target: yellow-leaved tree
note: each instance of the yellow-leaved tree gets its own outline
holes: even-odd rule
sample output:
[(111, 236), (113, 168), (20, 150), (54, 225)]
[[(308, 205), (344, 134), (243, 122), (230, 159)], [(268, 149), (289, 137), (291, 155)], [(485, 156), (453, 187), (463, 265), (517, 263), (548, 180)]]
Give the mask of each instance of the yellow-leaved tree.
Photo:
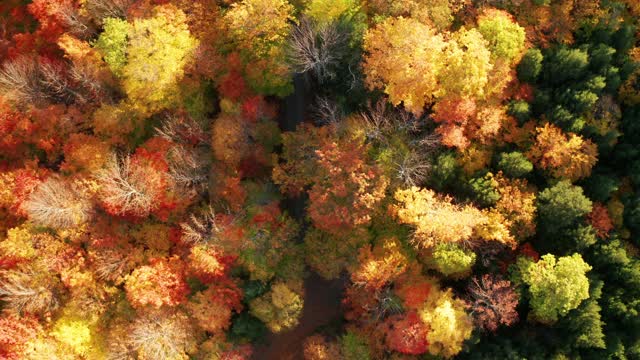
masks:
[(190, 34), (185, 13), (173, 5), (167, 4), (153, 8), (153, 16), (146, 18), (137, 18), (128, 24), (124, 20), (108, 19), (105, 23), (105, 30), (98, 39), (95, 46), (100, 51), (114, 73), (122, 79), (123, 88), (133, 106), (142, 114), (150, 114), (170, 105), (179, 93), (178, 84), (184, 75), (184, 68), (192, 58), (199, 41)]
[(452, 357), (461, 351), (463, 342), (470, 337), (473, 330), (473, 322), (471, 316), (465, 312), (466, 303), (463, 300), (454, 298), (451, 289), (444, 291), (437, 289), (432, 289), (433, 292), (418, 312), (421, 320), (430, 327), (427, 334), (428, 348), (429, 353), (433, 355), (438, 355), (448, 358)]
[(369, 88), (382, 88), (389, 97), (390, 102), (397, 106), (402, 102), (406, 109), (417, 115), (422, 114), (424, 106), (432, 102), (435, 97), (442, 95), (443, 90), (439, 84), (438, 79), (440, 73), (444, 67), (443, 52), (447, 45), (442, 35), (436, 33), (435, 29), (412, 18), (397, 18), (388, 18), (367, 31), (364, 38), (364, 49), (366, 53), (364, 60), (364, 72), (366, 76), (366, 83)]
[(527, 155), (534, 164), (543, 169), (549, 172), (551, 176), (559, 178), (565, 178), (573, 181), (590, 176), (592, 167), (594, 166), (597, 160), (597, 146), (589, 140), (585, 140), (580, 136), (572, 133), (568, 134), (563, 133), (561, 129), (548, 123), (543, 126), (536, 129), (537, 134), (535, 143), (529, 151)]
[(451, 198), (438, 196), (433, 190), (412, 187), (412, 188), (396, 191), (394, 197), (398, 203), (391, 208), (401, 223), (412, 225), (415, 229), (413, 241), (417, 247), (431, 247), (439, 243), (460, 243), (470, 240), (476, 227), (487, 222), (487, 218), (480, 210), (469, 205), (462, 206), (453, 203)]
[(452, 35), (452, 39), (448, 42), (445, 54), (446, 58), (445, 66), (440, 77), (440, 83), (445, 88), (447, 93), (468, 97), (477, 97), (482, 98), (484, 94), (484, 89), (488, 80), (488, 75), (493, 67), (491, 60), (491, 53), (488, 49), (488, 43), (477, 29), (467, 29), (463, 28)]
[(285, 0), (244, 0), (233, 4), (230, 9), (224, 14), (223, 21), (228, 31), (230, 41), (234, 42), (246, 65), (245, 75), (250, 85), (256, 90), (262, 93), (284, 96), (293, 90), (289, 71), (285, 57), (285, 48), (287, 39), (292, 27), (294, 7)]

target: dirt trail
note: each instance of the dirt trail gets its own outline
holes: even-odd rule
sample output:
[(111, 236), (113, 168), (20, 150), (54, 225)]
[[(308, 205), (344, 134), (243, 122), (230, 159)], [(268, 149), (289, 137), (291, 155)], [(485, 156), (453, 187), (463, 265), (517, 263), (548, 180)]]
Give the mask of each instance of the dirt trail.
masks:
[[(305, 280), (304, 310), (298, 326), (290, 331), (275, 334), (269, 333), (265, 340), (265, 344), (256, 346), (253, 358), (257, 360), (296, 360), (303, 359), (302, 353), (303, 349), (302, 345), (305, 338), (313, 334), (317, 328), (328, 324), (341, 318), (340, 303), (345, 282), (341, 279), (329, 281), (323, 279), (315, 273), (311, 273)], [(307, 104), (309, 103), (310, 91), (302, 76), (295, 76), (294, 81), (295, 91), (283, 100), (279, 120), (281, 131), (294, 131), (297, 125), (305, 121)], [(305, 213), (304, 209), (305, 197), (284, 199), (282, 205), (299, 223), (304, 224)], [(300, 240), (302, 240), (306, 226), (302, 225)]]
[(271, 333), (267, 336), (265, 345), (261, 345), (255, 348), (254, 359), (259, 360), (296, 360), (303, 359), (302, 352), (302, 347), (304, 339), (314, 333), (317, 328), (328, 324), (341, 317), (340, 304), (344, 283), (341, 279), (330, 281), (325, 280), (313, 272), (305, 281), (305, 301), (303, 313), (298, 326), (290, 331), (276, 334)]

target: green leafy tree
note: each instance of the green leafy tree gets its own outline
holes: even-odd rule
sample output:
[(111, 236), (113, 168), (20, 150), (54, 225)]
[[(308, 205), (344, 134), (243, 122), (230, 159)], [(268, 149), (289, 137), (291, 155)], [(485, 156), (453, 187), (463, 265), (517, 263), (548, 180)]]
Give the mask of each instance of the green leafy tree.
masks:
[(515, 151), (513, 152), (505, 153), (501, 153), (497, 165), (498, 169), (502, 170), (505, 175), (516, 178), (525, 176), (533, 170), (533, 164), (529, 161), (525, 155), (520, 152)]
[(539, 193), (537, 200), (538, 214), (540, 229), (547, 234), (555, 234), (560, 231), (571, 227), (579, 221), (582, 217), (590, 212), (592, 208), (592, 202), (584, 195), (581, 187), (573, 185), (568, 180), (563, 180)]
[(488, 9), (482, 14), (478, 20), (478, 30), (489, 43), (489, 48), (495, 58), (503, 59), (510, 62), (520, 54), (524, 49), (525, 32), (523, 28), (515, 22), (512, 16), (508, 13), (504, 11), (495, 9)]
[(103, 26), (104, 30), (100, 35), (94, 46), (101, 52), (105, 61), (113, 73), (120, 76), (127, 61), (127, 49), (128, 35), (131, 30), (131, 26), (126, 20), (115, 18), (105, 18)]
[(472, 193), (476, 201), (481, 205), (486, 207), (494, 205), (500, 198), (500, 194), (497, 189), (498, 184), (491, 173), (489, 173), (482, 177), (478, 177), (474, 178), (469, 181), (469, 186)]
[(546, 57), (544, 64), (544, 71), (543, 75), (546, 82), (552, 85), (557, 85), (562, 84), (568, 81), (573, 81), (582, 79), (585, 75), (588, 68), (589, 62), (588, 52), (580, 49), (570, 49), (565, 47), (561, 47), (556, 50), (551, 52), (549, 56)]
[(527, 51), (521, 60), (517, 67), (517, 71), (518, 77), (521, 81), (531, 83), (535, 83), (542, 69), (542, 65), (543, 57), (542, 52), (536, 48), (532, 48)]
[(522, 283), (526, 286), (529, 297), (533, 318), (543, 323), (553, 323), (581, 304), (583, 300), (589, 298), (589, 281), (585, 274), (591, 270), (591, 266), (586, 263), (579, 254), (557, 258), (553, 255), (548, 254), (541, 257), (538, 262), (534, 262), (527, 258), (520, 257), (516, 264), (516, 283)]
[(432, 257), (429, 261), (433, 268), (446, 276), (456, 279), (463, 278), (470, 274), (473, 266), (476, 260), (476, 254), (471, 251), (463, 249), (459, 246), (451, 244), (439, 244), (433, 250)]
[(558, 324), (561, 329), (567, 329), (571, 335), (571, 345), (576, 348), (583, 349), (592, 349), (594, 348), (601, 349), (605, 348), (605, 335), (603, 331), (604, 323), (601, 318), (601, 308), (598, 302), (602, 293), (603, 281), (592, 281), (589, 293), (589, 298), (583, 301), (578, 308), (572, 311), (564, 318)]
[(518, 101), (513, 101), (509, 103), (508, 113), (519, 121), (519, 123), (523, 123), (527, 121), (530, 117), (531, 112), (529, 104), (525, 101), (520, 100)]

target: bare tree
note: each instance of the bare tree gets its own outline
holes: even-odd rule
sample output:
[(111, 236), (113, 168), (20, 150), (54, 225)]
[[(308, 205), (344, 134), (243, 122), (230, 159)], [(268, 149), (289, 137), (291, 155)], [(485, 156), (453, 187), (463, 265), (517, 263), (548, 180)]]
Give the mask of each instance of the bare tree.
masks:
[(518, 321), (518, 314), (516, 310), (519, 298), (510, 281), (486, 274), (481, 277), (474, 277), (468, 287), (470, 298), (470, 307), (476, 323), (479, 327), (494, 333), (500, 325), (505, 325), (509, 326)]
[(312, 22), (308, 18), (303, 17), (297, 26), (293, 29), (289, 43), (289, 60), (294, 70), (299, 73), (311, 72), (321, 84), (330, 79), (336, 78), (336, 68), (344, 54), (345, 50), (348, 45), (348, 40), (346, 35), (339, 30), (336, 23), (321, 26)]
[(315, 103), (312, 107), (311, 111), (314, 117), (318, 123), (323, 124), (336, 124), (342, 119), (343, 115), (340, 109), (338, 104), (327, 97), (321, 96), (317, 96)]
[(176, 145), (169, 150), (167, 156), (169, 167), (169, 174), (174, 181), (178, 189), (186, 193), (195, 192), (203, 193), (206, 190), (209, 179), (208, 172), (208, 168), (210, 164), (210, 152), (204, 151), (198, 151), (201, 149), (189, 149), (179, 145)]
[(58, 308), (59, 302), (55, 289), (56, 282), (52, 277), (47, 274), (36, 271), (32, 269), (21, 269), (23, 270), (6, 271), (0, 272), (0, 300), (5, 301), (5, 309), (10, 309), (19, 313), (45, 314)]
[(194, 331), (188, 316), (179, 311), (167, 310), (160, 310), (158, 311), (147, 311), (136, 319), (131, 326), (126, 341), (127, 345), (137, 353), (139, 358), (160, 360), (179, 359), (186, 358), (186, 352), (195, 345)]
[(145, 169), (137, 167), (132, 168), (129, 155), (120, 158), (113, 153), (105, 168), (100, 171), (96, 174), (96, 178), (101, 185), (101, 195), (102, 201), (110, 207), (114, 209), (117, 214), (122, 215), (128, 214), (136, 216), (147, 216), (151, 210), (155, 207), (154, 201), (158, 196), (160, 189), (154, 188), (146, 179)]
[(71, 104), (75, 102), (84, 103), (89, 100), (76, 87), (66, 73), (65, 65), (42, 61), (32, 57), (23, 56), (16, 59), (5, 62), (0, 71), (0, 91), (6, 99), (20, 106), (29, 105), (43, 106), (51, 102), (58, 103)]
[(424, 156), (424, 153), (419, 153), (415, 151), (410, 151), (403, 155), (401, 160), (395, 163), (397, 175), (397, 177), (406, 187), (418, 186), (424, 183), (427, 179), (431, 165), (429, 159)]
[(379, 321), (393, 315), (397, 315), (403, 313), (402, 301), (395, 295), (389, 287), (386, 287), (380, 291), (376, 292), (375, 296), (377, 301), (374, 310), (373, 308), (371, 314), (375, 320), (375, 321)]
[(29, 103), (41, 103), (45, 97), (41, 88), (38, 71), (38, 67), (35, 61), (26, 57), (21, 57), (14, 60), (8, 61), (4, 63), (0, 72), (0, 91), (7, 100), (20, 104)]
[(90, 201), (62, 180), (58, 178), (52, 177), (38, 185), (34, 192), (29, 197), (23, 205), (23, 207), (29, 216), (30, 220), (39, 225), (58, 229), (74, 227), (87, 222), (91, 217), (93, 209)]
[(211, 158), (208, 143), (209, 136), (201, 124), (194, 120), (189, 116), (177, 116), (172, 114), (167, 116), (163, 122), (161, 127), (155, 129), (157, 134), (175, 144), (169, 151), (167, 158), (169, 165), (169, 173), (179, 188), (188, 193), (194, 191), (199, 192), (203, 192), (206, 188), (209, 179), (208, 170)]
[(79, 9), (74, 6), (72, 2), (62, 2), (56, 7), (57, 17), (62, 20), (63, 24), (67, 28), (69, 33), (80, 38), (86, 39), (96, 34), (96, 29), (91, 24), (90, 19), (80, 15)]
[(189, 116), (188, 115), (180, 116), (173, 114), (168, 114), (165, 118), (160, 127), (155, 128), (157, 134), (162, 137), (176, 144), (189, 145), (193, 145), (191, 146), (206, 144), (208, 143), (209, 136), (201, 124)]
[(85, 8), (96, 23), (100, 24), (106, 18), (125, 18), (128, 10), (135, 0), (86, 0), (84, 6)]
[(91, 250), (90, 254), (95, 275), (101, 280), (114, 281), (122, 280), (124, 276), (130, 273), (133, 269), (133, 263), (130, 258), (132, 253), (116, 247), (100, 247)]
[(103, 84), (94, 74), (92, 70), (88, 68), (87, 64), (77, 64), (73, 63), (69, 70), (69, 75), (72, 81), (76, 84), (79, 89), (82, 89), (81, 94), (82, 102), (100, 101), (108, 96), (113, 96), (113, 89), (110, 89)]
[(216, 215), (211, 205), (202, 215), (198, 216), (191, 214), (188, 221), (182, 222), (180, 226), (182, 230), (182, 238), (186, 243), (194, 245), (205, 242), (217, 241), (220, 234), (224, 231), (224, 227), (216, 222)]

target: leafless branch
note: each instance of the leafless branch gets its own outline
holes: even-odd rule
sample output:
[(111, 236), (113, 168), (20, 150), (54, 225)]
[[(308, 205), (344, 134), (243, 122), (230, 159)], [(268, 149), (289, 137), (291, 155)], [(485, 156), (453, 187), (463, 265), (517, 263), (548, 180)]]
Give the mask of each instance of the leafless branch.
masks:
[(104, 18), (125, 18), (128, 10), (135, 0), (87, 0), (84, 5), (88, 12), (95, 21), (100, 24)]
[(96, 175), (98, 181), (101, 185), (102, 191), (102, 198), (105, 203), (117, 206), (119, 215), (130, 214), (137, 216), (146, 216), (154, 206), (153, 202), (155, 189), (150, 188), (150, 186), (144, 179), (145, 175), (141, 169), (132, 169), (129, 155), (119, 158), (114, 153), (105, 168)]
[(208, 173), (209, 162), (210, 156), (205, 152), (198, 149), (189, 149), (179, 145), (176, 145), (169, 150), (167, 157), (169, 165), (169, 174), (174, 181), (176, 185), (186, 193), (195, 192), (202, 192), (206, 189), (209, 178)]
[(92, 206), (90, 201), (82, 196), (60, 179), (52, 177), (41, 183), (29, 197), (23, 206), (29, 217), (33, 222), (39, 225), (55, 228), (67, 228), (74, 227), (86, 222), (90, 219), (92, 212)]
[(180, 226), (182, 230), (182, 239), (189, 244), (197, 244), (210, 241), (215, 241), (224, 229), (216, 221), (216, 216), (213, 209), (210, 205), (208, 211), (200, 216), (196, 216), (195, 214), (191, 214), (188, 221), (180, 223)]
[(336, 124), (342, 119), (343, 115), (337, 103), (333, 101), (327, 97), (318, 96), (311, 110), (318, 123), (325, 124)]
[(5, 271), (0, 273), (0, 299), (6, 302), (5, 308), (13, 310), (19, 313), (28, 312), (26, 313), (42, 314), (54, 310), (58, 307), (59, 303), (54, 291), (54, 284), (50, 281), (42, 279), (43, 274), (39, 274), (30, 269), (25, 270), (11, 271)]
[(320, 26), (311, 22), (308, 18), (303, 17), (297, 26), (293, 28), (289, 44), (289, 60), (294, 70), (299, 73), (311, 72), (321, 84), (328, 80), (336, 77), (335, 66), (337, 65), (347, 43), (347, 37), (337, 29), (336, 24), (331, 24)]
[[(46, 61), (40, 61), (35, 58), (24, 56), (13, 60), (5, 61), (0, 72), (0, 91), (6, 99), (20, 106), (29, 105), (42, 106), (51, 102), (69, 104), (76, 102), (85, 103), (90, 100), (72, 82), (65, 69), (63, 64), (56, 64)], [(70, 76), (74, 76), (72, 69)]]
[(166, 139), (177, 144), (190, 145), (194, 146), (208, 143), (209, 137), (203, 126), (189, 116), (180, 116), (173, 114), (168, 114), (160, 127), (155, 128), (157, 134)]

